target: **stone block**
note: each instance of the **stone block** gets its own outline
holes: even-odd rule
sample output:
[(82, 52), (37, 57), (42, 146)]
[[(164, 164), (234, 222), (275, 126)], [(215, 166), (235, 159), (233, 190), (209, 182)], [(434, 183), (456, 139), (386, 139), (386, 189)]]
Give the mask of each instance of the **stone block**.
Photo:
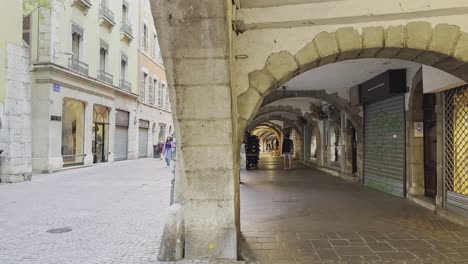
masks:
[(271, 73), (276, 80), (280, 81), (287, 78), (293, 74), (297, 69), (298, 71), (298, 66), (293, 56), (289, 52), (285, 51), (282, 51), (277, 53), (271, 54), (268, 58), (266, 62), (265, 68)]
[(320, 56), (318, 53), (317, 49), (316, 49), (314, 41), (311, 41), (295, 55), (295, 58), (302, 73), (303, 72), (304, 72), (316, 67), (317, 67)]
[(378, 27), (365, 27), (363, 28), (362, 39), (363, 50), (360, 55), (361, 58), (367, 58), (374, 57), (384, 46), (384, 28), (380, 26)]
[[(193, 21), (193, 20), (210, 18), (215, 17), (221, 17), (225, 16), (226, 10), (226, 2), (217, 0), (199, 0), (195, 3), (188, 3), (187, 1), (183, 0), (166, 1), (162, 0), (151, 0), (151, 6), (155, 20), (160, 20), (158, 18), (169, 19), (176, 23), (186, 21), (189, 23)], [(174, 11), (169, 14), (166, 11), (168, 10)]]
[(225, 59), (206, 59), (181, 59), (174, 62), (174, 75), (177, 76), (176, 85), (185, 85), (189, 86), (200, 85), (200, 86), (207, 85), (228, 85), (230, 82), (228, 61)]
[(431, 42), (429, 46), (429, 50), (432, 51), (448, 55), (452, 55), (453, 52), (456, 46), (461, 34), (460, 32), (460, 28), (457, 26), (445, 24), (438, 24), (434, 29), (432, 33), (432, 38)]
[(230, 119), (226, 118), (227, 119), (213, 120), (209, 120), (205, 121), (201, 120), (180, 120), (179, 123), (181, 130), (180, 132), (184, 146), (207, 146), (211, 145), (215, 142), (217, 144), (230, 144), (232, 140), (232, 123)]
[(196, 200), (212, 200), (210, 199), (219, 200), (224, 200), (230, 198), (232, 194), (234, 183), (234, 170), (207, 170), (202, 173), (191, 173), (189, 178), (188, 176), (185, 181), (186, 191), (186, 197)]
[(389, 26), (385, 31), (385, 47), (390, 48), (403, 48), (405, 45), (406, 36), (405, 27), (403, 26)]
[(216, 119), (229, 118), (231, 115), (231, 92), (229, 86), (198, 86), (194, 87), (178, 87), (176, 93), (177, 103), (176, 108), (177, 115), (179, 119)]
[(320, 57), (326, 57), (331, 55), (338, 54), (339, 52), (338, 44), (334, 33), (325, 32), (321, 32), (315, 37), (314, 42), (317, 49), (317, 51)]
[(249, 88), (256, 90), (260, 95), (266, 95), (266, 93), (271, 87), (276, 88), (274, 86), (277, 80), (275, 78), (268, 70), (264, 69), (262, 70), (257, 70), (250, 73), (249, 74)]
[(431, 39), (432, 31), (432, 27), (430, 23), (425, 21), (420, 21), (416, 22), (409, 22), (406, 28), (407, 30), (407, 34), (406, 47), (419, 50), (426, 50), (429, 45)]
[(184, 232), (183, 207), (179, 204), (174, 204), (170, 206), (164, 227), (161, 242), (160, 251), (159, 249), (158, 259), (162, 261), (177, 261), (183, 259), (184, 236)]
[(227, 57), (227, 45), (228, 37), (226, 33), (226, 27), (223, 18), (216, 18), (214, 19), (199, 19), (183, 23), (173, 24), (169, 21), (161, 20), (161, 25), (170, 28), (172, 32), (170, 41), (161, 40), (161, 45), (168, 45), (173, 54), (176, 58), (183, 57)]
[(183, 159), (186, 171), (201, 171), (211, 169), (233, 170), (232, 158), (232, 144), (229, 145), (222, 145), (200, 146), (186, 146), (182, 145)]
[(454, 52), (454, 57), (462, 61), (467, 62), (468, 62), (468, 34), (463, 32), (462, 32), (459, 39)]
[[(186, 197), (189, 201), (184, 204), (185, 226), (188, 229), (192, 229), (229, 228), (234, 222), (234, 200), (233, 185), (231, 185), (231, 192), (225, 193), (222, 195), (218, 194), (218, 196), (225, 196), (220, 199), (209, 198), (207, 199), (198, 199), (188, 196)], [(210, 193), (216, 192), (218, 190), (214, 189), (209, 192)]]
[(188, 259), (237, 259), (237, 231), (235, 227), (229, 228), (221, 228), (209, 227), (211, 228), (193, 229), (186, 230), (185, 237), (186, 244), (185, 253), (185, 258)]
[(238, 108), (238, 112), (239, 116), (247, 120), (250, 120), (255, 114), (258, 110), (262, 102), (262, 98), (258, 92), (252, 89), (249, 89), (248, 91), (238, 96), (237, 100)]
[(342, 28), (338, 29), (335, 33), (339, 48), (341, 52), (337, 60), (348, 60), (356, 58), (362, 50), (362, 40), (360, 35), (358, 31), (350, 26), (346, 28)]

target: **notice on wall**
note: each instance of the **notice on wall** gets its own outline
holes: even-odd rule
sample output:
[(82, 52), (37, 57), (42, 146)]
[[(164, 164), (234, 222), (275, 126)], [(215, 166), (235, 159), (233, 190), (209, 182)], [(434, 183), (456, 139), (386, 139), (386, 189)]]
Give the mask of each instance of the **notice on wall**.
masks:
[(424, 123), (422, 122), (414, 122), (414, 137), (419, 138), (425, 137), (424, 136)]

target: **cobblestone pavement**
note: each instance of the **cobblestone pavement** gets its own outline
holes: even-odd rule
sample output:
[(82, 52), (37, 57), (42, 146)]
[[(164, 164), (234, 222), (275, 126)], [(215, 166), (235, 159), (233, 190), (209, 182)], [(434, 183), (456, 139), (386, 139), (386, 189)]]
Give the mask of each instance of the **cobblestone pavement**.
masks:
[(333, 264), (356, 263), (423, 264), (468, 263), (468, 229), (452, 223), (436, 215), (405, 200), (376, 191), (355, 183), (351, 183), (312, 169), (307, 169), (296, 164), (292, 171), (282, 171), (282, 161), (277, 158), (263, 157), (260, 170), (243, 172), (242, 176), (241, 197), (241, 223), (242, 229), (241, 248), (242, 256), (250, 263), (268, 264), (305, 264), (326, 263)]
[[(132, 161), (126, 161), (75, 170), (65, 171), (53, 174), (34, 175), (32, 182), (8, 185), (0, 183), (0, 264), (21, 263), (56, 264), (81, 263), (156, 263), (161, 232), (169, 204), (170, 182), (170, 173), (161, 160), (144, 159)], [(73, 231), (60, 234), (49, 234), (48, 229), (66, 227)]]

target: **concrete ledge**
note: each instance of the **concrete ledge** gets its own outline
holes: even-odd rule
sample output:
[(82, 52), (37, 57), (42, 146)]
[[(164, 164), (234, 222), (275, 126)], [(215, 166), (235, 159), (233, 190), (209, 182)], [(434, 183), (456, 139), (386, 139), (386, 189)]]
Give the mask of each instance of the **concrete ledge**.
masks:
[(468, 218), (445, 209), (441, 206), (436, 206), (436, 210), (435, 210), (437, 214), (438, 215), (450, 221), (462, 226), (468, 227)]
[(307, 161), (302, 161), (302, 160), (298, 162), (300, 162), (306, 166), (309, 167), (314, 168), (323, 172), (327, 173), (331, 175), (342, 179), (346, 181), (353, 182), (360, 182), (360, 181), (359, 177), (345, 173), (340, 172), (334, 169), (326, 167), (323, 167), (311, 162)]
[(436, 212), (436, 208), (435, 201), (428, 197), (424, 196), (413, 196), (409, 194), (408, 195), (408, 200), (420, 206), (433, 212)]

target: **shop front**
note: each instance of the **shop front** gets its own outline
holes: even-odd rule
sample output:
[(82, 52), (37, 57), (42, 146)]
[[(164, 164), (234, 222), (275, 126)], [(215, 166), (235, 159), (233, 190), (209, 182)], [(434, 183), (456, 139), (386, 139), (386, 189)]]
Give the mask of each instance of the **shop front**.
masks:
[(406, 86), (406, 70), (390, 70), (360, 85), (359, 89), (360, 97), (360, 104), (364, 105), (364, 182), (368, 186), (399, 197), (406, 197), (406, 152), (405, 100)]
[(93, 110), (93, 132), (92, 143), (93, 163), (103, 163), (108, 161), (109, 153), (109, 114), (110, 110), (107, 107), (99, 105), (94, 105)]
[(128, 149), (129, 127), (129, 112), (120, 110), (116, 110), (116, 122), (114, 143), (115, 149), (115, 155), (114, 160), (117, 161), (128, 160)]
[(62, 116), (62, 145), (61, 150), (64, 166), (68, 166), (83, 165), (85, 156), (84, 149), (84, 126), (85, 104), (80, 101), (69, 99), (63, 99)]
[(468, 86), (464, 86), (444, 92), (444, 119), (444, 143), (445, 147), (444, 156), (445, 190), (445, 205), (448, 210), (455, 212), (468, 217)]

